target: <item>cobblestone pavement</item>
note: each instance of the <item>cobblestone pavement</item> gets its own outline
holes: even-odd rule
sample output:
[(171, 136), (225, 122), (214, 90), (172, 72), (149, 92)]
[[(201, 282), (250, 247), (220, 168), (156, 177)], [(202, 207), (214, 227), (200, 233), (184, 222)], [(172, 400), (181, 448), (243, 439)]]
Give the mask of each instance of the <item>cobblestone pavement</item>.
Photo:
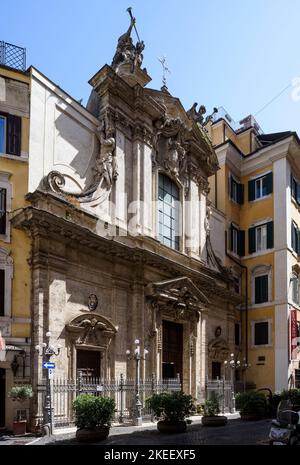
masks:
[[(231, 419), (225, 427), (203, 427), (200, 421), (194, 421), (192, 425), (189, 425), (186, 433), (168, 435), (159, 433), (155, 425), (144, 426), (142, 430), (137, 427), (115, 427), (111, 428), (110, 435), (106, 440), (94, 444), (98, 445), (190, 445), (267, 445), (271, 420), (265, 420), (246, 422), (239, 419)], [(70, 434), (58, 435), (50, 437), (44, 437), (32, 444), (34, 445), (82, 445), (75, 440), (75, 433), (68, 433)]]

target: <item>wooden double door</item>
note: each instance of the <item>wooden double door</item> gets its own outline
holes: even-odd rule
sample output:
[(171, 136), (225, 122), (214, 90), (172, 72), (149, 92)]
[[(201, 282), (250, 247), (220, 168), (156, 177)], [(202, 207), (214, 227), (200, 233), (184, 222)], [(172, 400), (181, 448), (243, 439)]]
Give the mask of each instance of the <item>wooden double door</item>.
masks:
[(163, 323), (163, 338), (162, 345), (163, 349), (162, 366), (162, 375), (163, 379), (176, 378), (178, 373), (182, 383), (183, 361), (183, 326), (184, 325), (164, 320)]

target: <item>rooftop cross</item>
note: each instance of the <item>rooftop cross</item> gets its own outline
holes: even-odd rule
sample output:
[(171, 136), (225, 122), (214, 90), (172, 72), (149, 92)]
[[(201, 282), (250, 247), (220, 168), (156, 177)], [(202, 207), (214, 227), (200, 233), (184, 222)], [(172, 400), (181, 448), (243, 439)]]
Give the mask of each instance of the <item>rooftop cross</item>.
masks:
[(166, 73), (167, 71), (170, 75), (171, 72), (167, 66), (166, 65), (166, 58), (164, 55), (162, 58), (158, 58), (159, 62), (162, 64), (163, 70), (163, 76), (162, 80), (163, 84), (163, 88), (166, 88), (167, 90)]

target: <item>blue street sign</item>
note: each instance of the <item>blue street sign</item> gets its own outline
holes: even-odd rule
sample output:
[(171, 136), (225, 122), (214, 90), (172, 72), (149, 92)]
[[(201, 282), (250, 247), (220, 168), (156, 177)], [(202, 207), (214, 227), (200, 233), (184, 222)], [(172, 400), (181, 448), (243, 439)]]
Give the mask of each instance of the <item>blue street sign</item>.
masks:
[(43, 368), (48, 369), (54, 369), (55, 367), (55, 363), (51, 362), (43, 362)]

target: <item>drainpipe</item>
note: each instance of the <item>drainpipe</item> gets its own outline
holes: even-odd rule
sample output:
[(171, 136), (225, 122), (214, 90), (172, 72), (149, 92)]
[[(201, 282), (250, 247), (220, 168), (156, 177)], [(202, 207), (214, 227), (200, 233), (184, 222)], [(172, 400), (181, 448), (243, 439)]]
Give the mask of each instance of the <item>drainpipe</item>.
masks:
[[(246, 281), (245, 292), (245, 325), (246, 329), (245, 334), (245, 353), (246, 363), (248, 363), (248, 268), (244, 265), (243, 265), (237, 260), (228, 253), (227, 248), (227, 231), (225, 231), (225, 252), (226, 256), (230, 258), (233, 261), (239, 266), (245, 270), (245, 277)], [(242, 320), (242, 309), (241, 311), (241, 322)], [(242, 281), (241, 283), (241, 291), (242, 289)]]

